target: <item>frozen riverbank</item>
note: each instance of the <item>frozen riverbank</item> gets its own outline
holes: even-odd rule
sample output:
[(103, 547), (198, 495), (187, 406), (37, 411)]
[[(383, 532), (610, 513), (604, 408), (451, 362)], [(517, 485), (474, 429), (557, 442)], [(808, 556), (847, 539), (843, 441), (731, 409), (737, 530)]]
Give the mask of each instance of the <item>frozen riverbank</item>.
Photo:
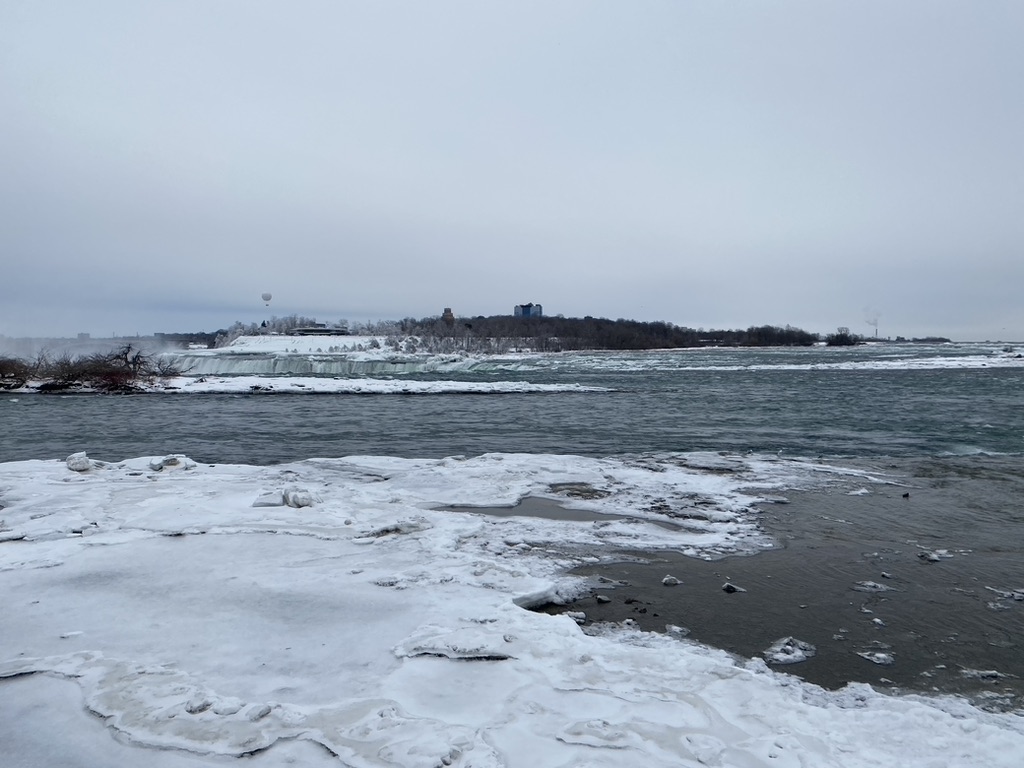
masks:
[[(768, 545), (751, 516), (754, 503), (795, 474), (829, 477), (824, 469), (797, 463), (716, 465), (714, 456), (703, 462), (593, 460), (567, 456), (494, 454), (473, 459), (413, 460), (361, 456), (266, 467), (196, 465), (185, 458), (149, 458), (112, 463), (35, 461), (0, 464), (0, 576), (10, 618), (0, 628), (0, 698), (5, 712), (19, 712), (15, 699), (51, 701), (66, 696), (50, 686), (53, 679), (80, 686), (97, 728), (117, 732), (103, 756), (106, 765), (136, 765), (140, 746), (222, 759), (264, 751), (264, 757), (295, 755), (296, 742), (320, 745), (353, 766), (762, 765), (1016, 765), (1024, 748), (1024, 727), (1017, 716), (988, 714), (952, 698), (891, 697), (857, 685), (832, 693), (695, 643), (627, 628), (589, 637), (568, 617), (532, 613), (521, 606), (573, 598), (587, 586), (565, 569), (630, 549), (667, 547), (712, 555)], [(449, 505), (506, 505), (537, 494), (589, 509), (629, 514), (629, 518), (590, 521), (496, 518), (437, 509)], [(20, 743), (75, 740), (82, 726), (62, 730), (37, 716), (24, 719)]]

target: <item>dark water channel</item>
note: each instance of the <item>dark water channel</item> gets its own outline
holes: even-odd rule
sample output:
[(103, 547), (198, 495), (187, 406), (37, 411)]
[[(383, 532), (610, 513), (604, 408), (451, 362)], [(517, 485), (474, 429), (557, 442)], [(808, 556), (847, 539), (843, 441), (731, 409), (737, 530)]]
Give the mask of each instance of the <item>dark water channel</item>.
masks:
[(207, 463), (273, 464), (310, 458), (368, 454), (428, 458), (499, 451), (603, 456), (668, 451), (724, 451), (824, 457), (925, 456), (946, 453), (1024, 453), (1024, 368), (998, 370), (846, 371), (801, 370), (605, 372), (536, 373), (531, 377), (541, 383), (579, 383), (607, 388), (602, 392), (461, 395), (151, 394), (126, 396), (13, 394), (0, 395), (0, 461), (65, 457), (79, 450), (108, 461), (178, 452)]

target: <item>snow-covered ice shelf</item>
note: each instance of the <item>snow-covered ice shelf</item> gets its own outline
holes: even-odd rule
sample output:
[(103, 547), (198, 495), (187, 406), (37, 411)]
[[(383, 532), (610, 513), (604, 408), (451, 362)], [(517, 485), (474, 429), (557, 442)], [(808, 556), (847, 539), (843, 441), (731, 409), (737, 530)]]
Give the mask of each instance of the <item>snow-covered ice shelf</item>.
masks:
[[(955, 698), (893, 697), (856, 684), (833, 694), (770, 669), (762, 659), (740, 660), (673, 635), (655, 635), (624, 626), (586, 635), (571, 618), (531, 612), (521, 606), (568, 598), (588, 587), (565, 573), (575, 563), (626, 549), (673, 548), (704, 557), (771, 546), (748, 515), (757, 497), (798, 465), (738, 462), (733, 473), (712, 472), (672, 459), (635, 461), (562, 456), (494, 454), (428, 461), (371, 456), (313, 460), (272, 467), (199, 464), (175, 455), (104, 463), (88, 457), (0, 464), (0, 584), (5, 616), (0, 625), (0, 707), (5, 766), (75, 755), (95, 766), (154, 766), (229, 764), (244, 756), (255, 765), (438, 766), (873, 766), (1018, 766), (1024, 750), (1024, 724), (1018, 716), (982, 712)], [(529, 495), (609, 513), (609, 519), (584, 522), (446, 512), (440, 507), (512, 505)], [(685, 525), (664, 525), (673, 509), (686, 510)], [(559, 495), (564, 488), (593, 488), (586, 498)], [(76, 720), (82, 701), (93, 717)]]

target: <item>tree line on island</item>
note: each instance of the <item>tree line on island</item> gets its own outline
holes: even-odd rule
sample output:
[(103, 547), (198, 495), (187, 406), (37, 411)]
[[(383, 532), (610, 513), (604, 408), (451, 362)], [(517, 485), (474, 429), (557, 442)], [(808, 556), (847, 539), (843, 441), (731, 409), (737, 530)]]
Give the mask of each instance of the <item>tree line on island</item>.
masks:
[(537, 351), (584, 350), (639, 350), (721, 346), (809, 346), (819, 342), (818, 335), (791, 326), (781, 327), (767, 325), (740, 330), (694, 329), (659, 321), (650, 322), (621, 319), (613, 320), (588, 316), (581, 318), (552, 317), (478, 316), (449, 322), (436, 318), (417, 320), (408, 318), (399, 322), (401, 334), (437, 339), (448, 338), (470, 342), (487, 340), (494, 345), (528, 346)]
[(753, 326), (743, 329), (695, 329), (661, 321), (614, 320), (594, 317), (570, 318), (559, 316), (524, 317), (508, 315), (449, 318), (434, 317), (354, 323), (343, 322), (329, 327), (311, 318), (292, 315), (285, 317), (273, 317), (258, 325), (237, 323), (212, 335), (212, 347), (224, 346), (240, 336), (270, 334), (288, 335), (300, 329), (306, 331), (319, 326), (336, 333), (340, 329), (352, 335), (383, 337), (391, 347), (407, 347), (409, 340), (420, 350), (437, 351), (465, 350), (492, 353), (527, 347), (536, 351), (589, 350), (643, 350), (721, 346), (732, 347), (809, 346), (823, 342), (830, 346), (854, 346), (868, 340), (844, 328), (825, 336), (788, 325), (783, 327), (771, 325)]

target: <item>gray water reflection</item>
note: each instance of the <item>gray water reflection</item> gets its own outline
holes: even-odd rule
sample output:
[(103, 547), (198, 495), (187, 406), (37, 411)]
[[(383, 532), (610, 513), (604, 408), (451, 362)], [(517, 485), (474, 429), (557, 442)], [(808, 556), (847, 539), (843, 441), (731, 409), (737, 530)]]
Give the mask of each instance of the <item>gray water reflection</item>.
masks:
[(622, 516), (566, 507), (554, 500), (541, 497), (526, 496), (513, 506), (500, 507), (452, 506), (441, 507), (441, 511), (478, 514), (495, 517), (533, 517), (551, 520), (577, 522), (595, 522), (627, 519)]

